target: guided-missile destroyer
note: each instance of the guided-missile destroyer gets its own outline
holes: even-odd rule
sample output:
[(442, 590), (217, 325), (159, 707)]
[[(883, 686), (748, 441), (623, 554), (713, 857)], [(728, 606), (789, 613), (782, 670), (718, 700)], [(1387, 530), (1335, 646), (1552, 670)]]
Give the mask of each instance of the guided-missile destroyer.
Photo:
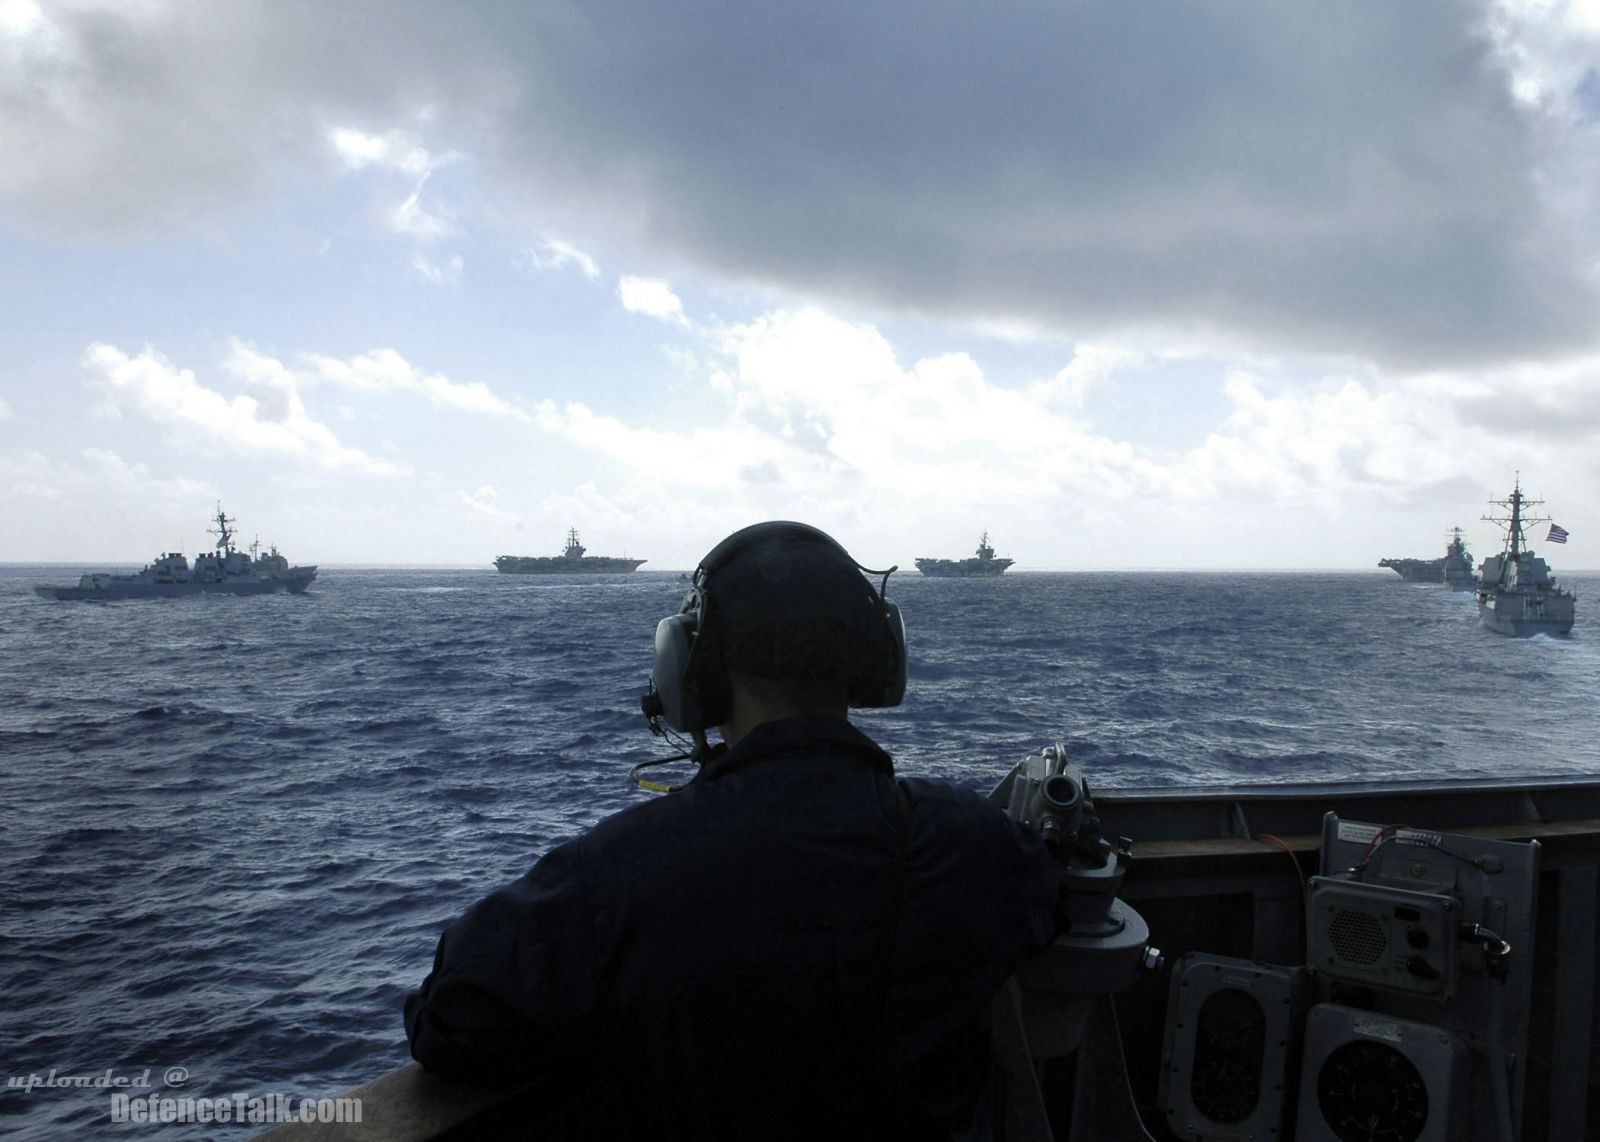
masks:
[(1489, 502), (1509, 510), (1509, 517), (1485, 516), (1484, 520), (1501, 525), (1507, 534), (1505, 552), (1485, 559), (1479, 571), (1477, 594), (1480, 618), (1484, 626), (1498, 633), (1519, 637), (1542, 633), (1568, 635), (1575, 620), (1575, 596), (1571, 591), (1558, 587), (1547, 563), (1526, 546), (1524, 529), (1534, 523), (1549, 522), (1547, 518), (1524, 516), (1523, 509), (1541, 502), (1524, 499), (1519, 481), (1508, 499)]
[(133, 575), (98, 572), (83, 574), (77, 586), (35, 586), (37, 595), (58, 600), (109, 601), (144, 598), (161, 598), (208, 594), (251, 595), (285, 592), (304, 593), (317, 575), (317, 566), (291, 566), (274, 545), (267, 554), (260, 554), (258, 542), (250, 545), (248, 554), (235, 548), (234, 520), (225, 515), (219, 504), (209, 533), (217, 536), (213, 551), (196, 555), (192, 567), (182, 553), (166, 553)]

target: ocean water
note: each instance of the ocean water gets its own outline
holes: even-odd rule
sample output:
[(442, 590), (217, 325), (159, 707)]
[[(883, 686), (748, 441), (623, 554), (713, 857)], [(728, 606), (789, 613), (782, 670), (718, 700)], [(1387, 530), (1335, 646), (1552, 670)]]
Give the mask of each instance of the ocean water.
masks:
[[(0, 566), (0, 1066), (8, 1077), (141, 1077), (159, 1094), (336, 1095), (407, 1061), (400, 1005), (428, 968), (440, 928), (490, 887), (521, 874), (550, 844), (647, 795), (625, 781), (631, 764), (672, 751), (647, 733), (638, 710), (656, 619), (676, 610), (685, 585), (666, 571), (584, 581), (500, 576), (491, 571), (326, 569), (308, 596), (77, 604), (34, 598), (33, 583), (74, 581), (78, 569)], [(1564, 576), (1581, 594), (1573, 638), (1510, 640), (1480, 629), (1471, 598), (1373, 573), (1010, 574), (994, 581), (892, 579), (911, 637), (910, 690), (902, 708), (857, 716), (905, 770), (987, 789), (1021, 756), (1061, 740), (1099, 788), (1468, 775), (1599, 773), (1600, 576)], [(105, 1088), (0, 1088), (0, 1132), (25, 1136), (244, 1137), (239, 1126), (112, 1126)]]

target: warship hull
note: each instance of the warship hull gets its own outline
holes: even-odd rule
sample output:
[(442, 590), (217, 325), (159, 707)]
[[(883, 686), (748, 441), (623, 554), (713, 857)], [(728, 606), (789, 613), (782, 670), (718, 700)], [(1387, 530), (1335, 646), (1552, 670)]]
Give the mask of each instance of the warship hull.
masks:
[(1493, 632), (1512, 637), (1528, 637), (1539, 634), (1562, 636), (1569, 634), (1575, 620), (1576, 601), (1574, 593), (1559, 586), (1547, 563), (1526, 545), (1524, 530), (1532, 522), (1549, 522), (1524, 515), (1524, 509), (1539, 502), (1525, 499), (1518, 484), (1507, 499), (1490, 502), (1510, 509), (1509, 517), (1488, 516), (1484, 519), (1505, 526), (1507, 541), (1505, 552), (1486, 558), (1479, 571), (1477, 597), (1481, 624)]
[(925, 576), (947, 578), (998, 577), (1013, 563), (1011, 559), (969, 560), (919, 559), (915, 561), (919, 572)]
[(61, 601), (100, 601), (105, 602), (156, 598), (180, 598), (201, 595), (249, 596), (282, 593), (302, 594), (308, 589), (316, 575), (316, 567), (294, 568), (293, 573), (277, 579), (246, 579), (204, 583), (156, 583), (111, 581), (98, 586), (34, 587), (35, 593), (41, 597)]
[(1569, 635), (1575, 620), (1575, 606), (1570, 598), (1536, 600), (1513, 594), (1502, 594), (1492, 599), (1479, 598), (1479, 614), (1482, 625), (1496, 633), (1513, 637), (1529, 637), (1539, 634), (1563, 636)]
[(207, 595), (249, 596), (280, 593), (303, 594), (317, 575), (316, 565), (291, 566), (274, 545), (268, 553), (259, 553), (259, 544), (252, 543), (246, 552), (235, 548), (234, 520), (225, 515), (219, 503), (210, 533), (218, 536), (214, 551), (201, 553), (191, 563), (182, 553), (166, 552), (136, 574), (94, 572), (83, 574), (75, 586), (38, 585), (33, 589), (40, 597), (60, 601), (95, 601), (100, 602)]
[(1446, 560), (1442, 558), (1434, 560), (1404, 559), (1385, 559), (1380, 561), (1379, 566), (1393, 570), (1408, 582), (1438, 584), (1444, 581)]
[(960, 560), (927, 557), (917, 558), (914, 563), (923, 576), (947, 578), (991, 577), (1001, 575), (1014, 561), (1008, 558), (997, 558), (985, 531), (982, 535), (974, 557)]
[(647, 561), (642, 559), (607, 557), (584, 557), (578, 558), (501, 556), (494, 561), (497, 571), (507, 574), (541, 575), (594, 574), (631, 573)]
[(576, 527), (568, 531), (566, 546), (562, 555), (557, 557), (540, 557), (503, 555), (496, 558), (494, 564), (498, 572), (508, 574), (539, 575), (587, 575), (631, 573), (648, 560), (623, 557), (589, 556), (582, 545)]

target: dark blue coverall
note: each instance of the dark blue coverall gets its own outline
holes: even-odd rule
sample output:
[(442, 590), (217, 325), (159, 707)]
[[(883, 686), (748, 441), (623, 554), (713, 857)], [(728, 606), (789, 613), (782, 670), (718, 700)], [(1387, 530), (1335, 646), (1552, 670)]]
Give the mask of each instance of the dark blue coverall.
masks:
[(844, 719), (804, 716), (759, 725), (676, 794), (626, 809), (547, 853), (528, 874), (477, 903), (442, 934), (433, 971), (405, 1005), (412, 1055), (431, 1071), (481, 1085), (537, 1079), (550, 1094), (587, 1100), (577, 1116), (596, 1136), (699, 1139), (986, 1138), (982, 1103), (989, 1058), (988, 1004), (1021, 958), (1044, 947), (1055, 935), (1059, 877), (1038, 836), (977, 794), (934, 781), (894, 778), (889, 756)]

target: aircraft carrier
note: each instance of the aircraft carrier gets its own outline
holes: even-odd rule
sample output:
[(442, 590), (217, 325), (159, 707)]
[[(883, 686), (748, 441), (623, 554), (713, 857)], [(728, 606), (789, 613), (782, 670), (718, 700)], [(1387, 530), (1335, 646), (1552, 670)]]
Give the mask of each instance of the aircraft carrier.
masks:
[(994, 549), (990, 544), (985, 530), (982, 534), (975, 558), (956, 560), (937, 558), (917, 558), (915, 562), (918, 569), (923, 575), (933, 577), (978, 577), (999, 576), (1015, 562), (1008, 558), (996, 558)]
[(589, 556), (580, 542), (578, 531), (569, 528), (566, 547), (562, 555), (545, 557), (502, 555), (493, 561), (498, 572), (511, 574), (600, 574), (632, 572), (648, 560), (623, 557)]

